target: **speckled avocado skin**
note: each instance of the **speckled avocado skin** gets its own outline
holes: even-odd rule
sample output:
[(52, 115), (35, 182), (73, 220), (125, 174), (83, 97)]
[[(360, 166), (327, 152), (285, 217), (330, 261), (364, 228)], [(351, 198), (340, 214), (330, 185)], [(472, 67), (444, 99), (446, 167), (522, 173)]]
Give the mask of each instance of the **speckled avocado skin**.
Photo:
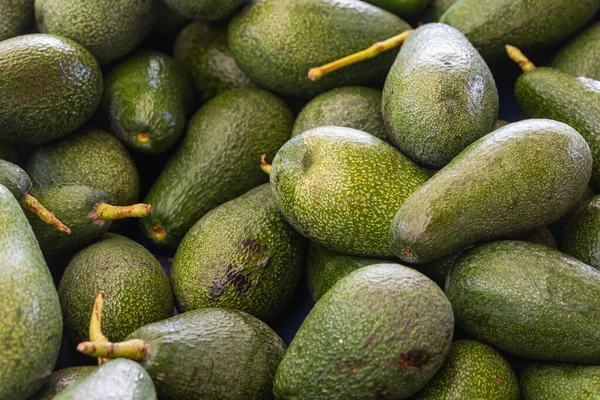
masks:
[(565, 229), (561, 243), (560, 250), (593, 267), (600, 270), (600, 196), (596, 196), (580, 205), (580, 206)]
[[(539, 119), (523, 121), (507, 125), (489, 134), (470, 145), (404, 202), (395, 216), (389, 234), (390, 244), (395, 254), (405, 261), (416, 263), (429, 262), (481, 241), (516, 235), (540, 228), (557, 219), (571, 208), (584, 192), (591, 175), (592, 159), (589, 147), (583, 138), (572, 128), (560, 122)], [(501, 174), (491, 172), (501, 170)]]
[(447, 279), (445, 292), (452, 305), (457, 324), (473, 337), (509, 353), (538, 360), (558, 361), (596, 364), (600, 362), (600, 348), (596, 345), (600, 340), (600, 272), (572, 257), (542, 245), (518, 241), (499, 241), (480, 245), (467, 252), (456, 262)]
[(267, 400), (272, 398), (272, 385), (276, 370), (285, 352), (285, 345), (281, 339), (268, 325), (246, 313), (236, 310), (216, 308), (203, 308), (183, 313), (166, 320), (147, 325), (131, 333), (127, 339), (143, 339), (150, 345), (150, 351), (140, 363), (154, 379), (159, 397), (164, 400), (185, 400), (208, 399), (237, 400), (241, 399), (256, 400)]
[(252, 0), (248, 6), (235, 15), (229, 27), (229, 43), (236, 60), (244, 72), (255, 82), (261, 86), (282, 94), (309, 99), (332, 88), (351, 85), (362, 85), (385, 77), (397, 54), (397, 50), (386, 52), (371, 60), (356, 64), (330, 74), (315, 83), (307, 79), (308, 70), (320, 66), (369, 47), (375, 43), (410, 29), (409, 25), (398, 17), (379, 8), (358, 0)]
[(558, 243), (560, 243), (564, 234), (564, 230), (578, 209), (588, 200), (589, 200), (596, 195), (592, 188), (588, 185), (586, 189), (582, 196), (574, 206), (562, 216), (558, 219), (552, 223), (548, 225), (548, 227), (552, 234), (554, 236)]
[[(142, 230), (160, 246), (176, 247), (188, 231), (199, 218), (214, 208), (241, 195), (251, 189), (268, 181), (268, 176), (260, 168), (261, 155), (265, 154), (269, 162), (277, 151), (290, 137), (293, 121), (292, 113), (282, 101), (271, 93), (257, 89), (236, 89), (217, 96), (199, 110), (190, 120), (185, 138), (164, 169), (144, 201), (153, 206), (152, 214), (141, 220)], [(154, 226), (162, 226), (167, 236), (161, 239), (154, 238), (153, 231)]]
[(213, 21), (223, 19), (230, 16), (243, 4), (245, 0), (164, 0), (166, 4), (185, 16), (196, 20)]
[(458, 0), (440, 17), (440, 22), (453, 26), (465, 34), (469, 40), (486, 60), (496, 60), (506, 57), (504, 46), (510, 44), (519, 48), (524, 51), (542, 48), (557, 43), (570, 36), (586, 24), (600, 7), (600, 0), (579, 0), (575, 2), (568, 0)]
[(86, 185), (98, 188), (106, 192), (110, 197), (111, 205), (130, 205), (138, 202), (139, 192), (139, 178), (137, 168), (129, 153), (116, 137), (102, 130), (93, 128), (83, 128), (61, 140), (46, 144), (39, 147), (33, 152), (25, 169), (36, 186), (45, 186), (65, 183)]
[(101, 65), (112, 62), (128, 53), (138, 46), (152, 27), (157, 16), (158, 6), (157, 0), (35, 0), (35, 16), (40, 32), (55, 34), (75, 40), (89, 50)]
[(54, 140), (71, 133), (91, 117), (99, 103), (103, 88), (102, 74), (98, 64), (90, 52), (72, 40), (51, 35), (39, 34), (30, 34), (16, 37), (0, 42), (0, 90), (0, 140), (16, 143), (36, 144)]
[(381, 109), (381, 102), (382, 94), (380, 90), (364, 87), (344, 87), (331, 90), (316, 97), (306, 104), (297, 117), (293, 128), (292, 137), (297, 136), (306, 131), (322, 126), (338, 126), (352, 128), (371, 134), (385, 141), (390, 141), (383, 120)]
[(0, 398), (7, 400), (18, 400), (27, 398), (35, 393), (51, 373), (58, 356), (62, 335), (62, 321), (59, 301), (51, 276), (35, 238), (34, 234), (19, 204), (9, 190), (0, 184), (0, 266), (0, 304), (2, 304), (2, 318), (0, 322), (0, 383)]
[(562, 47), (553, 60), (550, 66), (575, 76), (585, 76), (592, 79), (600, 80), (600, 23), (596, 23), (579, 34)]
[(293, 138), (282, 147), (273, 161), (270, 178), (272, 187), (282, 212), (295, 229), (310, 240), (338, 252), (353, 255), (372, 257), (384, 257), (393, 256), (387, 238), (390, 224), (396, 212), (407, 198), (427, 181), (428, 177), (413, 163), (390, 145), (371, 135), (351, 128), (335, 127), (320, 127)]
[(588, 399), (590, 400), (600, 398), (600, 366), (591, 366), (568, 364), (554, 364), (539, 363), (529, 365), (522, 369), (519, 376), (522, 390), (522, 400), (534, 400), (538, 399), (551, 400), (578, 399)]
[(186, 26), (178, 35), (173, 50), (174, 56), (192, 77), (195, 87), (200, 93), (200, 98), (204, 103), (219, 94), (231, 89), (255, 86), (237, 64), (229, 48), (227, 36), (227, 23), (209, 23), (195, 21)]
[(418, 164), (437, 169), (447, 164), (468, 145), (493, 130), (498, 114), (498, 94), (494, 79), (486, 63), (461, 32), (444, 24), (433, 23), (422, 26), (408, 37), (387, 77), (383, 92), (383, 116), (391, 141), (402, 152)]
[(52, 400), (57, 394), (73, 384), (97, 368), (94, 366), (77, 366), (62, 369), (54, 372), (49, 377), (40, 391), (35, 394), (30, 400)]
[(18, 166), (10, 162), (6, 161), (0, 159), (0, 184), (7, 188), (19, 202), (21, 201), (32, 185), (30, 178), (24, 170)]
[(432, 380), (414, 398), (415, 400), (472, 399), (520, 400), (520, 394), (518, 380), (510, 365), (500, 354), (490, 347), (482, 343), (471, 340), (461, 340), (452, 343), (448, 354), (441, 368)]
[(441, 366), (451, 344), (454, 322), (451, 306), (441, 290), (435, 283), (415, 270), (396, 264), (376, 264), (361, 268), (337, 282), (319, 301), (311, 311), (295, 336), (277, 371), (274, 384), (274, 392), (277, 399), (317, 400), (358, 399), (401, 399), (410, 396), (426, 384)]
[(28, 29), (34, 25), (34, 0), (0, 0), (0, 41), (2, 41), (25, 33)]
[(544, 67), (539, 67), (521, 75), (518, 79), (515, 86), (515, 94), (520, 107), (526, 115), (532, 118), (548, 118), (566, 123), (578, 131), (585, 139), (590, 147), (594, 161), (591, 185), (595, 190), (600, 190), (600, 120), (597, 116), (600, 112), (600, 82), (586, 77), (576, 77), (552, 68)]

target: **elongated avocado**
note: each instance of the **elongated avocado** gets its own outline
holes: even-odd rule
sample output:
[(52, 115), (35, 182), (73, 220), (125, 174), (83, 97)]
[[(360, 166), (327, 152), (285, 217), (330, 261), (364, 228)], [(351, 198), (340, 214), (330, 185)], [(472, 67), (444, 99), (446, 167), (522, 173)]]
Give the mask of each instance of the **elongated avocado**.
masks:
[(600, 81), (600, 22), (597, 22), (579, 34), (562, 47), (549, 66), (578, 77), (583, 76)]
[(560, 248), (562, 252), (566, 253), (600, 271), (600, 256), (599, 252), (600, 244), (600, 196), (596, 196), (583, 203), (575, 213), (564, 231)]
[(13, 37), (26, 33), (26, 31), (34, 25), (34, 0), (0, 0), (0, 41), (6, 40)]
[(42, 387), (30, 400), (52, 400), (59, 393), (76, 382), (80, 379), (96, 369), (94, 366), (75, 366), (54, 371), (46, 381)]
[(594, 399), (600, 397), (600, 366), (592, 366), (569, 364), (534, 363), (526, 366), (520, 372), (519, 378), (522, 390), (522, 400), (529, 400), (540, 399), (551, 400), (576, 399)]

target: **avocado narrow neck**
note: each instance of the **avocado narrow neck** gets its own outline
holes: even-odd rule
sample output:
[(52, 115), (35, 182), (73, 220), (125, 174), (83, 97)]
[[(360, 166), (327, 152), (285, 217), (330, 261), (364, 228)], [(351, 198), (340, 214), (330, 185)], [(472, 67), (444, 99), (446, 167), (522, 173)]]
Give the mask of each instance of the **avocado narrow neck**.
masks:
[(34, 197), (27, 193), (26, 193), (21, 201), (21, 205), (26, 209), (37, 215), (40, 219), (46, 223), (55, 227), (60, 231), (68, 235), (71, 234), (71, 230), (57, 218), (53, 213), (48, 210)]
[(148, 216), (151, 212), (152, 207), (148, 204), (136, 204), (128, 206), (116, 206), (103, 203), (98, 203), (93, 212), (94, 218), (101, 220), (118, 220), (128, 218), (142, 218)]
[(108, 358), (112, 359), (119, 358), (125, 358), (136, 361), (142, 360), (146, 355), (150, 347), (144, 340), (138, 339), (132, 339), (132, 340), (116, 343), (96, 341), (78, 343), (77, 350), (85, 354), (98, 358)]
[(528, 72), (536, 68), (536, 67), (517, 47), (506, 44), (505, 48), (508, 55), (513, 61), (519, 65), (524, 72)]

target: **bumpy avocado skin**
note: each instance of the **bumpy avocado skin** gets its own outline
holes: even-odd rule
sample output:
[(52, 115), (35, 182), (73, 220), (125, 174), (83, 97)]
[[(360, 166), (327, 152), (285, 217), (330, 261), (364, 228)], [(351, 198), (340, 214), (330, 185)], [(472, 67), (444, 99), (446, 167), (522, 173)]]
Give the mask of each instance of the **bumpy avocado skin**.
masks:
[[(483, 137), (468, 147), (405, 201), (396, 214), (390, 230), (390, 245), (398, 257), (407, 262), (420, 263), (429, 262), (482, 241), (522, 234), (540, 228), (557, 219), (571, 208), (584, 192), (591, 176), (592, 160), (589, 146), (577, 131), (565, 124), (551, 120), (533, 119), (507, 125)], [(501, 169), (503, 174), (489, 173)]]
[(51, 373), (58, 356), (62, 335), (62, 321), (58, 297), (49, 271), (38, 245), (33, 232), (19, 204), (9, 190), (0, 184), (0, 266), (0, 304), (2, 304), (2, 318), (0, 322), (0, 383), (0, 398), (8, 400), (18, 400), (27, 398), (40, 389), (46, 379)]
[(0, 184), (7, 188), (19, 202), (21, 201), (32, 185), (30, 178), (24, 170), (18, 166), (10, 162), (6, 161), (0, 159)]
[(52, 400), (59, 393), (76, 382), (80, 379), (96, 369), (96, 366), (75, 366), (58, 370), (52, 373), (43, 386), (30, 400)]
[(152, 27), (157, 16), (158, 4), (156, 0), (35, 0), (35, 16), (39, 30), (44, 33), (49, 33), (69, 38), (79, 43), (89, 50), (101, 65), (105, 65), (122, 57), (137, 47)]
[(588, 28), (579, 34), (562, 47), (549, 66), (578, 77), (583, 76), (600, 81), (600, 22), (598, 22)]
[(164, 0), (166, 4), (185, 16), (196, 20), (213, 21), (223, 19), (230, 16), (243, 4), (245, 0)]
[(447, 279), (445, 291), (452, 305), (457, 324), (473, 337), (506, 352), (524, 357), (540, 360), (596, 364), (600, 362), (600, 349), (596, 345), (600, 339), (600, 272), (572, 257), (542, 245), (518, 241), (499, 241), (480, 245), (465, 253), (454, 265)]
[(282, 94), (309, 99), (321, 93), (339, 86), (362, 85), (384, 78), (397, 55), (397, 50), (386, 52), (375, 58), (337, 71), (316, 82), (307, 79), (308, 70), (320, 66), (364, 49), (375, 43), (410, 29), (409, 25), (398, 17), (379, 8), (358, 0), (346, 0), (342, 2), (335, 0), (253, 0), (250, 4), (235, 15), (229, 27), (229, 45), (239, 66), (258, 85)]
[(176, 39), (173, 51), (174, 56), (191, 76), (195, 86), (196, 90), (200, 92), (200, 98), (203, 103), (219, 94), (231, 89), (251, 87), (255, 86), (237, 64), (229, 48), (227, 36), (227, 23), (211, 23), (194, 21), (181, 30)]
[(569, 364), (536, 363), (528, 365), (520, 371), (519, 379), (521, 384), (522, 394), (522, 400), (529, 400), (540, 399), (549, 400), (578, 399), (595, 399), (600, 397), (600, 366), (592, 366)]
[(565, 229), (562, 239), (560, 250), (593, 267), (600, 270), (600, 196), (595, 196), (580, 206)]
[(461, 32), (444, 24), (434, 23), (422, 26), (408, 37), (388, 75), (383, 92), (383, 116), (391, 141), (402, 152), (418, 164), (437, 169), (447, 164), (468, 145), (492, 131), (498, 115), (499, 104), (497, 88), (491, 72), (484, 60)]
[(292, 137), (297, 136), (306, 131), (322, 126), (338, 126), (356, 129), (373, 135), (382, 140), (389, 142), (388, 134), (384, 124), (381, 109), (381, 102), (382, 94), (380, 90), (364, 87), (341, 87), (324, 93), (316, 97), (306, 104), (297, 117), (293, 128)]
[(0, 42), (0, 85), (0, 140), (16, 143), (35, 144), (46, 142), (60, 138), (72, 132), (85, 123), (93, 114), (99, 103), (103, 88), (102, 74), (98, 64), (90, 52), (72, 40), (51, 35), (39, 34), (31, 34), (16, 37)]
[(441, 366), (451, 344), (454, 325), (454, 320), (450, 304), (440, 288), (432, 281), (413, 269), (396, 264), (375, 264), (357, 270), (337, 282), (319, 301), (311, 311), (295, 336), (278, 369), (274, 385), (274, 393), (278, 399), (301, 399), (324, 400), (351, 399), (399, 399), (408, 397), (425, 385)]
[(0, 41), (6, 40), (13, 37), (26, 33), (27, 30), (34, 25), (34, 0), (0, 0)]
[(184, 312), (198, 308), (214, 307), (238, 309), (266, 321), (276, 316), (292, 297), (301, 277), (303, 266), (304, 239), (290, 226), (278, 209), (276, 200), (268, 183), (249, 191), (245, 194), (218, 207), (206, 214), (191, 228), (178, 248), (170, 273), (179, 312)]

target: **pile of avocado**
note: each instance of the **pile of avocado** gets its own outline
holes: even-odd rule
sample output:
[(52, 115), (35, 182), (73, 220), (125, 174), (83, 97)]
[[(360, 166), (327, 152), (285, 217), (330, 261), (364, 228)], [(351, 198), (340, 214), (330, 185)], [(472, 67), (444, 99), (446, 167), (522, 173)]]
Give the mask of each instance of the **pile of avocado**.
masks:
[(600, 399), (600, 194), (600, 84), (600, 0), (0, 0), (0, 400), (397, 400), (537, 400)]

